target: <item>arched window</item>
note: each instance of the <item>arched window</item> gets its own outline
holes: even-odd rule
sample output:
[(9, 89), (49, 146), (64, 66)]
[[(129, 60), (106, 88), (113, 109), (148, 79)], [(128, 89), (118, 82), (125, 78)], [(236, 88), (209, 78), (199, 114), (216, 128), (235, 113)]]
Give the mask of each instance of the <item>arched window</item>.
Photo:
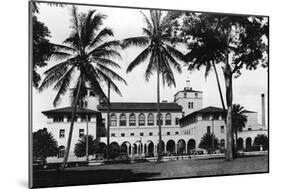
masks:
[(220, 146), (223, 148), (225, 148), (225, 141), (226, 140), (222, 139), (220, 141)]
[(60, 146), (59, 149), (58, 158), (63, 158), (65, 153), (65, 147), (64, 146)]
[(171, 114), (169, 113), (167, 113), (165, 117), (165, 125), (171, 125)]
[[(163, 125), (163, 116), (160, 112), (160, 124)], [(158, 120), (158, 116), (156, 119), (157, 119), (157, 126), (159, 124)]]
[(116, 114), (111, 114), (110, 119), (110, 126), (115, 127), (113, 126), (117, 126), (117, 118)]
[(140, 115), (139, 113), (139, 126), (144, 126), (145, 124), (145, 115), (141, 113)]
[(126, 115), (124, 113), (120, 115), (120, 126), (126, 126)]
[(154, 125), (154, 116), (151, 112), (148, 116), (148, 125)]
[(136, 118), (134, 113), (131, 113), (129, 117), (129, 126), (135, 126), (136, 124)]

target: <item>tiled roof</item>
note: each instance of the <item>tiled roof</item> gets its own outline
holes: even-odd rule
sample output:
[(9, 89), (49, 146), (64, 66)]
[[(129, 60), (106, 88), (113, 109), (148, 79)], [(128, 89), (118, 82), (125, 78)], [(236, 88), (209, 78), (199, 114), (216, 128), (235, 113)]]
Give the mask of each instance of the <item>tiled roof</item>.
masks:
[[(113, 111), (157, 111), (157, 103), (138, 102), (111, 102), (111, 106), (110, 110)], [(181, 112), (182, 111), (182, 107), (176, 103), (172, 102), (164, 102), (160, 103), (160, 110), (177, 111)], [(107, 105), (105, 104), (103, 105), (98, 105), (97, 109), (100, 111), (106, 111), (107, 109)]]
[[(72, 113), (73, 107), (65, 107), (61, 108), (55, 109), (44, 111), (41, 112), (45, 115), (61, 114), (70, 114)], [(93, 110), (81, 108), (79, 106), (76, 111), (77, 114), (99, 114), (99, 112)]]

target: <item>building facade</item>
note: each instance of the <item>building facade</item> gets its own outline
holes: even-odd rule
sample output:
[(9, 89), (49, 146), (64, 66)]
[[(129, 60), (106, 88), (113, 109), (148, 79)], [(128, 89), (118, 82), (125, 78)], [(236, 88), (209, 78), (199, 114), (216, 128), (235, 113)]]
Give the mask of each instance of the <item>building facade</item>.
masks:
[[(174, 102), (160, 102), (160, 119), (162, 134), (162, 144), (164, 155), (187, 154), (197, 149), (201, 139), (205, 133), (212, 133), (218, 138), (219, 142), (220, 148), (225, 148), (226, 138), (226, 127), (223, 118), (223, 109), (211, 106), (204, 108), (202, 104), (203, 98), (203, 92), (195, 90), (188, 86), (174, 95)], [(112, 102), (110, 108), (110, 128), (109, 133), (111, 146), (119, 149), (124, 153), (131, 157), (147, 157), (156, 156), (158, 152), (159, 142), (159, 132), (157, 116), (157, 103), (138, 102)], [(70, 154), (70, 159), (75, 160), (74, 147), (80, 137), (84, 136), (88, 127), (88, 134), (93, 136), (99, 143), (100, 149), (105, 149), (107, 142), (107, 105), (99, 102), (98, 98), (89, 89), (87, 97), (81, 102), (77, 112), (77, 117), (74, 128)], [(48, 117), (47, 126), (48, 130), (51, 131), (57, 140), (62, 152), (58, 156), (52, 159), (59, 159), (63, 157), (63, 151), (66, 146), (69, 129), (69, 118), (71, 111), (71, 107), (57, 109), (41, 112)], [(240, 150), (244, 150), (253, 144), (254, 138), (259, 134), (268, 134), (265, 125), (258, 124), (257, 119), (257, 112), (247, 111), (246, 114), (248, 120), (246, 126), (238, 135), (238, 145)], [(264, 100), (262, 100), (262, 106), (264, 106)], [(87, 122), (86, 116), (90, 117)]]

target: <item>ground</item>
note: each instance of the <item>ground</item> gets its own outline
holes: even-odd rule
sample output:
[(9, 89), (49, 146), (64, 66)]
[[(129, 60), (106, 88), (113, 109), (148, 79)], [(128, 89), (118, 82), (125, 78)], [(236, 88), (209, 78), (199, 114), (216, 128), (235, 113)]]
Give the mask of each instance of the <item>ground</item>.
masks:
[(146, 180), (151, 180), (173, 178), (194, 177), (212, 175), (222, 175), (254, 173), (268, 172), (268, 156), (258, 156), (256, 157), (247, 157), (235, 159), (236, 160), (230, 162), (223, 159), (195, 160), (182, 160), (157, 163), (151, 162), (128, 164), (117, 164), (85, 167), (71, 168), (67, 168), (63, 171), (50, 170), (34, 171), (34, 187), (58, 186), (67, 185), (73, 185), (94, 184), (114, 182), (122, 182)]

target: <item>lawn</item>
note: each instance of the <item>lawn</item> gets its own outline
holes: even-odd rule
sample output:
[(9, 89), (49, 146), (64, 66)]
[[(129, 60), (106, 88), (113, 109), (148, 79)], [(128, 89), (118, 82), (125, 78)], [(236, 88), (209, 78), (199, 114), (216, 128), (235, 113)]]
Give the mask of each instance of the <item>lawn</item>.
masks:
[(255, 157), (250, 157), (238, 158), (231, 162), (228, 162), (223, 159), (195, 160), (182, 160), (157, 163), (145, 162), (147, 163), (121, 164), (116, 164), (108, 165), (72, 168), (68, 168), (63, 171), (48, 170), (34, 171), (34, 187), (60, 186), (67, 185), (99, 184), (113, 182), (122, 182), (146, 180), (150, 180), (170, 178), (174, 178), (191, 177), (213, 175), (226, 175), (244, 173), (253, 173), (268, 172), (268, 156), (259, 156)]

